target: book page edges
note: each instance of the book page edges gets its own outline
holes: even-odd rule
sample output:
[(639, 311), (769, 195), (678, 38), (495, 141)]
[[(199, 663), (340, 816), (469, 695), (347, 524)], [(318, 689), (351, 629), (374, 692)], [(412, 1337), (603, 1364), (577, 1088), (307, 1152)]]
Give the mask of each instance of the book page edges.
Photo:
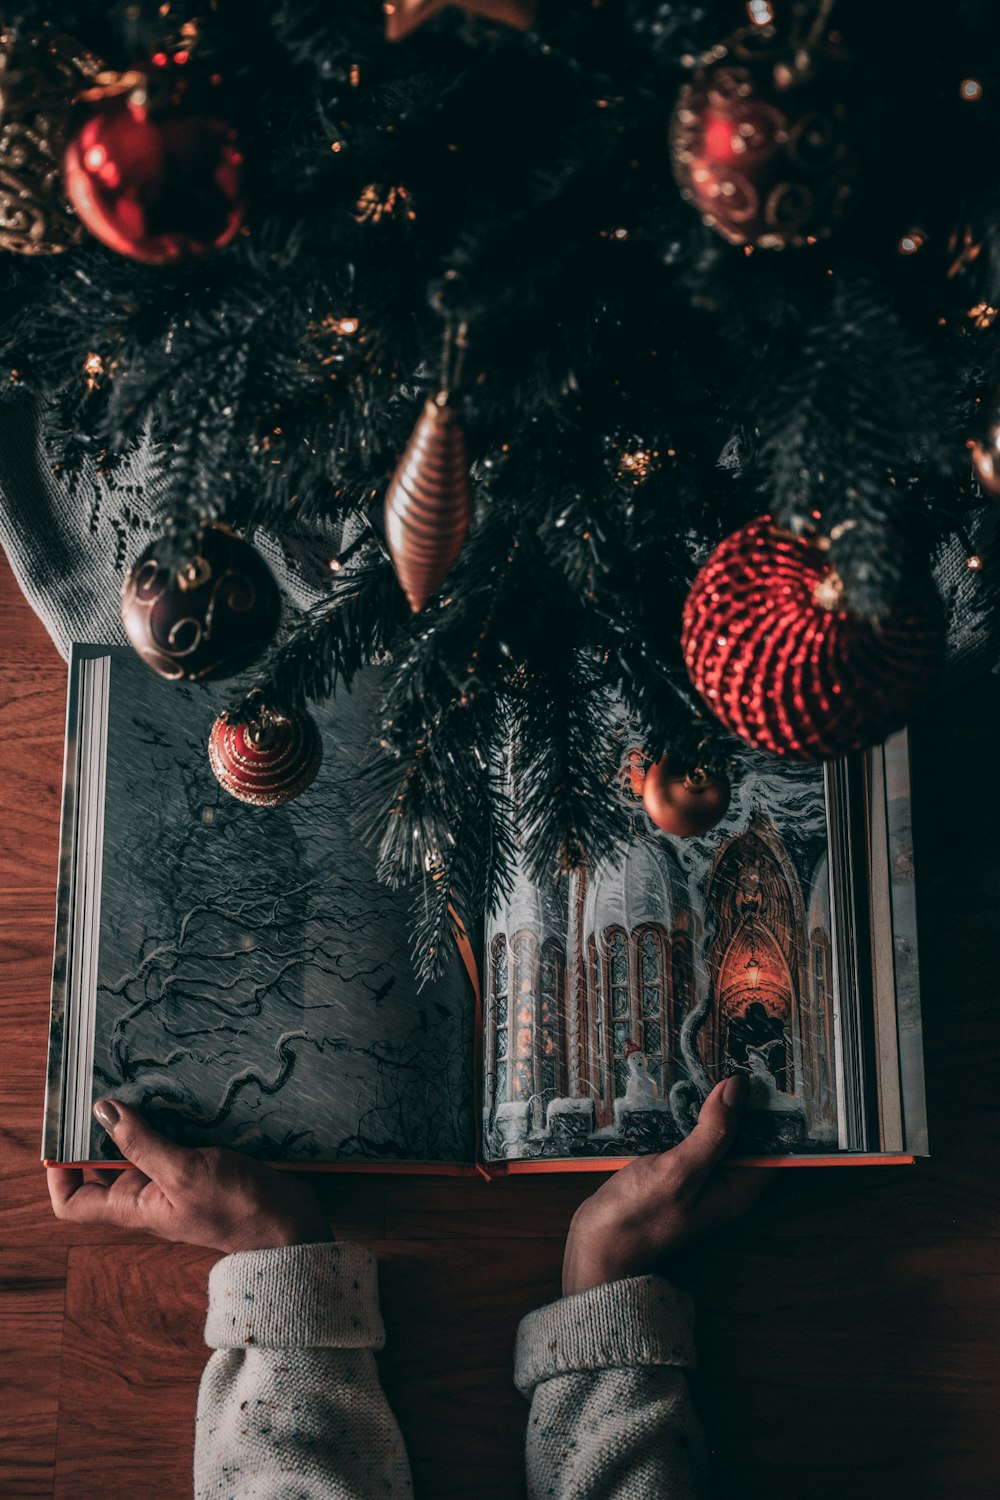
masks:
[[(491, 1162), (483, 1164), (445, 1163), (384, 1163), (350, 1162), (320, 1164), (280, 1162), (267, 1164), (276, 1170), (312, 1173), (355, 1173), (441, 1176), (486, 1179), (544, 1173), (608, 1173), (620, 1170), (638, 1158), (568, 1158), (563, 1160)], [(734, 1157), (727, 1164), (734, 1167), (766, 1168), (915, 1165), (916, 1156), (904, 1154), (843, 1153), (835, 1156)], [(108, 1161), (64, 1162), (45, 1159), (42, 1166), (70, 1170), (96, 1169), (111, 1170), (135, 1170), (133, 1163)]]
[(62, 1142), (62, 1124), (66, 1039), (65, 1030), (68, 970), (73, 914), (73, 877), (78, 769), (78, 694), (80, 649), (72, 645), (65, 716), (65, 737), (57, 886), (45, 1096), (41, 1154), (46, 1165), (59, 1155)]

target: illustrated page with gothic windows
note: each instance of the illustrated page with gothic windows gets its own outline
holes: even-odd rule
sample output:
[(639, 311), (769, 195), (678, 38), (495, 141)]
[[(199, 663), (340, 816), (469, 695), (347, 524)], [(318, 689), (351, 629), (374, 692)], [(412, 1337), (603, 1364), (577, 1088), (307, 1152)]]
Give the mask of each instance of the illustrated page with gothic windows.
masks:
[(648, 819), (627, 775), (620, 778), (625, 852), (622, 862), (579, 871), (542, 887), (520, 874), (510, 897), (487, 923), (484, 953), (484, 1160), (630, 1155), (666, 1149), (688, 1132), (712, 1084), (736, 1069), (749, 1075), (751, 1090), (741, 1150), (746, 1154), (828, 1154), (839, 1149), (834, 974), (826, 803), (823, 768), (786, 764), (747, 749), (733, 769), (733, 800), (725, 819), (705, 837), (680, 839), (663, 833)]

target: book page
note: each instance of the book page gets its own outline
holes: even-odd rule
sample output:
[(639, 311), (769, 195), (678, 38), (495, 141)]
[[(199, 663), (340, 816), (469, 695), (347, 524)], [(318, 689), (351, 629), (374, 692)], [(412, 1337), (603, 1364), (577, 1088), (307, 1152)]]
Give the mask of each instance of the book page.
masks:
[[(233, 693), (162, 682), (129, 650), (112, 655), (92, 1097), (108, 1094), (140, 1108), (154, 1125), (182, 1142), (231, 1145), (260, 1158), (286, 1162), (387, 1161), (470, 1162), (473, 1157), (473, 992), (456, 953), (442, 981), (418, 994), (409, 958), (408, 894), (390, 892), (375, 880), (373, 852), (360, 840), (353, 812), (377, 714), (374, 680), (316, 711), (324, 742), (324, 763), (315, 783), (299, 799), (277, 808), (248, 808), (223, 791), (211, 773), (206, 746), (214, 715)], [(103, 1131), (91, 1125), (88, 1154), (94, 1159), (114, 1154)]]
[(642, 752), (625, 740), (618, 786), (627, 845), (622, 862), (576, 872), (541, 889), (522, 874), (510, 899), (487, 923), (485, 949), (484, 1160), (627, 1155), (664, 1150), (688, 1133), (711, 1086), (733, 1070), (748, 1074), (751, 1091), (739, 1151), (743, 1154), (827, 1154), (838, 1150), (838, 1121), (834, 1026), (835, 992), (823, 768), (788, 764), (747, 749), (736, 752), (732, 803), (723, 821), (702, 838), (671, 838), (648, 820), (632, 782)]

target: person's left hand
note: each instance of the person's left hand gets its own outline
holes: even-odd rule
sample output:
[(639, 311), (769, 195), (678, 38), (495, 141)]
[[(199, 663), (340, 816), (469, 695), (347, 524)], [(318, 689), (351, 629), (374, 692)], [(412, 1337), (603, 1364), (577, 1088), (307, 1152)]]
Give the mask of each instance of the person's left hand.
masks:
[(104, 1224), (128, 1230), (143, 1230), (168, 1240), (185, 1242), (228, 1253), (329, 1240), (333, 1237), (318, 1199), (308, 1184), (228, 1150), (215, 1148), (187, 1148), (175, 1145), (150, 1127), (138, 1112), (117, 1101), (99, 1100), (93, 1111), (133, 1169), (49, 1168), (46, 1176), (55, 1217), (71, 1223)]

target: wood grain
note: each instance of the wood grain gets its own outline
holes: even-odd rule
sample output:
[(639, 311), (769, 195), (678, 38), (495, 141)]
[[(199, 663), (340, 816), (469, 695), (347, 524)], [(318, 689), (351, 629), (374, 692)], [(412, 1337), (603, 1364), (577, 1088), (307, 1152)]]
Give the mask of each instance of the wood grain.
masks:
[[(914, 727), (915, 807), (923, 1000), (932, 1157), (911, 1168), (781, 1173), (752, 1219), (688, 1253), (676, 1269), (697, 1297), (701, 1364), (695, 1387), (722, 1500), (786, 1493), (816, 1500), (869, 1500), (902, 1493), (910, 1500), (993, 1500), (998, 1491), (995, 1450), (1000, 1408), (1000, 1021), (995, 932), (1000, 900), (1000, 806), (993, 767), (1000, 684), (972, 685), (926, 712)], [(159, 1500), (189, 1495), (195, 1386), (206, 1357), (201, 1332), (209, 1254), (53, 1221), (38, 1161), (61, 774), (65, 667), (0, 565), (0, 718), (6, 752), (0, 777), (0, 1066), (0, 1411), (16, 1413), (0, 1452), (0, 1495), (116, 1496), (153, 1488)], [(372, 1243), (380, 1254), (383, 1304), (390, 1339), (380, 1365), (410, 1449), (418, 1491), (427, 1500), (519, 1500), (524, 1409), (511, 1383), (513, 1337), (520, 1315), (557, 1294), (562, 1239), (574, 1208), (601, 1178), (589, 1175), (497, 1181), (403, 1177), (319, 1176), (318, 1188), (340, 1233)]]
[(54, 661), (44, 669), (29, 670), (8, 666), (0, 666), (0, 743), (4, 748), (2, 776), (4, 819), (0, 839), (0, 899), (10, 890), (56, 891), (65, 717), (65, 667), (53, 651)]
[(194, 1415), (198, 1382), (207, 1354), (202, 1338), (206, 1303), (205, 1286), (208, 1271), (218, 1256), (200, 1249), (146, 1241), (136, 1245), (75, 1246), (69, 1253), (55, 1488), (58, 1500), (79, 1500), (79, 1496), (155, 1494), (158, 1500), (187, 1500), (191, 1490)]
[(9, 1496), (51, 1496), (53, 1489), (59, 1403), (59, 1371), (62, 1340), (67, 1258), (65, 1248), (0, 1249), (0, 1411), (0, 1493)]

